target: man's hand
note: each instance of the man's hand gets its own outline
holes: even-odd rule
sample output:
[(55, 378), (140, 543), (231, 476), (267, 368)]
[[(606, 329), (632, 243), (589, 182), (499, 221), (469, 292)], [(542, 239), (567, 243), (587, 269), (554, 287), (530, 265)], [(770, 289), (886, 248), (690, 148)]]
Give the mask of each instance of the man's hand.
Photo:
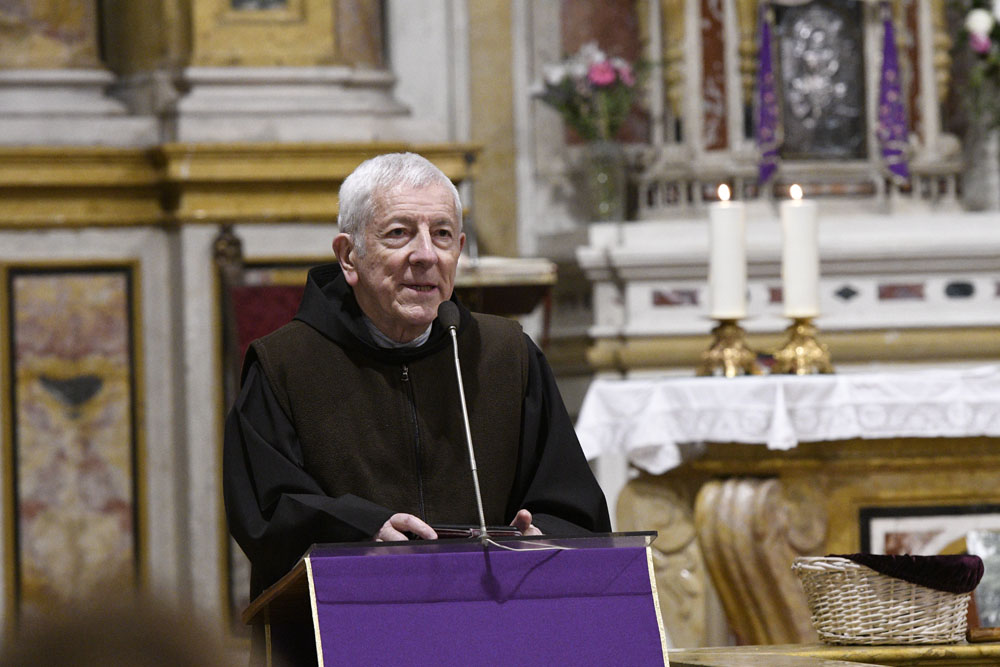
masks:
[(525, 509), (520, 509), (510, 525), (515, 527), (520, 531), (523, 536), (534, 536), (543, 534), (540, 529), (533, 525), (531, 513)]
[(403, 513), (397, 513), (390, 517), (379, 530), (374, 537), (375, 541), (404, 541), (409, 539), (403, 532), (407, 531), (425, 539), (437, 539), (437, 534), (428, 524), (414, 515)]

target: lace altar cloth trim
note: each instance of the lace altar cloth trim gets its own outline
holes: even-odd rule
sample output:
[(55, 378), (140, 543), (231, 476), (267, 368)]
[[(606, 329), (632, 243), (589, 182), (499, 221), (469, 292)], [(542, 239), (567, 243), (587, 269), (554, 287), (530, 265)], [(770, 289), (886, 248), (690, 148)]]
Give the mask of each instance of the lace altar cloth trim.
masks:
[(624, 453), (633, 465), (656, 475), (667, 471), (698, 454), (702, 442), (729, 442), (764, 445), (773, 450), (791, 450), (800, 442), (867, 438), (1000, 436), (1000, 364), (976, 368), (802, 376), (768, 376), (676, 378), (596, 379), (584, 399), (576, 429), (588, 460), (609, 452)]

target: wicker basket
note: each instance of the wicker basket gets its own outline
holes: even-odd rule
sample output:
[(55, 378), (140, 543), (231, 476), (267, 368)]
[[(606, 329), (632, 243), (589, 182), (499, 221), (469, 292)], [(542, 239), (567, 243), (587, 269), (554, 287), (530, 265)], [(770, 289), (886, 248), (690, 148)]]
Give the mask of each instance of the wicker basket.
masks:
[(884, 575), (846, 558), (832, 557), (800, 557), (795, 559), (792, 568), (801, 579), (812, 615), (812, 623), (822, 641), (831, 644), (927, 644), (959, 642), (965, 638), (967, 622), (967, 609), (971, 593), (957, 594), (940, 591)]

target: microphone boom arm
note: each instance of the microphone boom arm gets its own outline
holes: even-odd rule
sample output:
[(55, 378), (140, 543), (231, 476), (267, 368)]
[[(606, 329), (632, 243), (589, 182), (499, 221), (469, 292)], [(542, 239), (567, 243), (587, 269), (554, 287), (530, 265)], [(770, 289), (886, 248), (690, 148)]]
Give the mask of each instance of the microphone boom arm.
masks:
[(455, 326), (450, 326), (449, 329), (452, 339), (456, 374), (464, 423), (468, 452), (475, 491), (481, 534), (480, 538), (484, 541), (489, 537), (487, 532), (477, 468), (474, 451), (462, 376), (458, 350), (457, 332)]

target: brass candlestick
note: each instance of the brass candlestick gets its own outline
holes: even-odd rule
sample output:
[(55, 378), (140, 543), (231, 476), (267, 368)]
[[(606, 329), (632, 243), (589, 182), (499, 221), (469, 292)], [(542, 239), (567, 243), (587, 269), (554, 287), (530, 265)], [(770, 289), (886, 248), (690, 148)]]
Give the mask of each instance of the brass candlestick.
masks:
[(718, 325), (712, 329), (713, 341), (709, 348), (701, 354), (702, 361), (695, 373), (700, 376), (719, 376), (732, 377), (744, 375), (758, 375), (763, 372), (757, 362), (757, 355), (746, 345), (745, 332), (735, 319), (720, 319)]
[(796, 317), (786, 331), (789, 336), (787, 342), (774, 355), (774, 363), (771, 372), (775, 374), (794, 374), (798, 375), (817, 374), (829, 374), (834, 372), (827, 346), (816, 339), (816, 330), (811, 317)]

